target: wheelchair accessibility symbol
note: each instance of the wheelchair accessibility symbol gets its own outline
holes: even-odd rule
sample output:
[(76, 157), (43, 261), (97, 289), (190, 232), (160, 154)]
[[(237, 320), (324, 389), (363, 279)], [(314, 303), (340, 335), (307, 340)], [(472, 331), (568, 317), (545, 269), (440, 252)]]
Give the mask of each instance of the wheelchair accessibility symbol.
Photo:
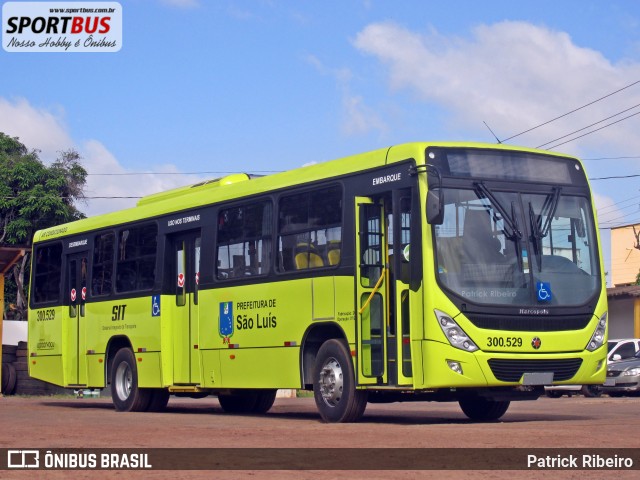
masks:
[(543, 302), (550, 302), (552, 299), (552, 295), (550, 285), (550, 283), (542, 282), (537, 282), (536, 285), (537, 297), (538, 301)]
[(160, 295), (153, 295), (152, 298), (152, 316), (155, 317), (160, 316)]

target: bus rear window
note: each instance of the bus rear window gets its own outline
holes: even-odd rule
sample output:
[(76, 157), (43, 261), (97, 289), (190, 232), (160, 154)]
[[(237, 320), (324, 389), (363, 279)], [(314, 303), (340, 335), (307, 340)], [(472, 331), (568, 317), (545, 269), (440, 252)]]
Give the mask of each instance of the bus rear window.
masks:
[(59, 300), (60, 295), (62, 264), (62, 244), (57, 243), (48, 246), (40, 247), (36, 249), (34, 265), (34, 285), (33, 289), (34, 303), (37, 304), (45, 303)]

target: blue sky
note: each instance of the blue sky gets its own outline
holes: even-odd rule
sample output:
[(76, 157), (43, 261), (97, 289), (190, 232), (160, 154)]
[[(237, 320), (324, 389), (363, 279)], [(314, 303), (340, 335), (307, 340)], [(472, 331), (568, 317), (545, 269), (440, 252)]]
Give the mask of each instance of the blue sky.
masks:
[[(260, 172), (289, 169), (407, 141), (426, 140), (494, 141), (483, 120), (503, 139), (565, 113), (640, 80), (640, 4), (632, 1), (396, 1), (265, 1), (123, 0), (123, 47), (116, 53), (11, 53), (0, 50), (0, 131), (19, 137), (28, 147), (41, 149), (44, 161), (50, 161), (58, 151), (73, 147), (80, 151), (90, 175), (87, 196), (138, 196), (216, 176), (212, 174), (183, 174), (187, 172)], [(640, 115), (556, 148), (583, 158), (590, 178), (640, 173)], [(574, 114), (509, 141), (515, 144), (533, 147), (640, 104), (640, 83)], [(593, 181), (605, 245), (605, 258), (609, 258), (607, 227), (640, 221), (639, 179)], [(93, 199), (81, 208), (90, 215), (134, 205), (131, 199)], [(94, 174), (157, 172), (171, 175), (130, 175), (111, 177)]]

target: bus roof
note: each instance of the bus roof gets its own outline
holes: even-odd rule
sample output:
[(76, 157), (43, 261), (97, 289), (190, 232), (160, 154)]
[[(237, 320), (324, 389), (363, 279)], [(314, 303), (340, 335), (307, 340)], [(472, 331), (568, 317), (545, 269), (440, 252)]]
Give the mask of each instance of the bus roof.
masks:
[(299, 168), (265, 176), (254, 176), (244, 173), (233, 174), (223, 177), (149, 195), (140, 199), (135, 207), (79, 220), (37, 231), (34, 236), (34, 243), (98, 229), (113, 225), (119, 225), (211, 204), (280, 189), (313, 181), (337, 177), (386, 165), (409, 159), (415, 159), (418, 164), (424, 163), (424, 154), (427, 147), (454, 147), (483, 148), (526, 151), (548, 154), (551, 152), (511, 146), (470, 142), (415, 142), (402, 144)]

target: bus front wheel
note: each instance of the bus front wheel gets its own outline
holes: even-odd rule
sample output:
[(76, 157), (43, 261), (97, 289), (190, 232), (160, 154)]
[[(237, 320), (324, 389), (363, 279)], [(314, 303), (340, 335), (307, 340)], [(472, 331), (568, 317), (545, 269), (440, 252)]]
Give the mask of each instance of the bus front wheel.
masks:
[(115, 355), (112, 368), (111, 382), (112, 400), (117, 411), (146, 411), (149, 405), (151, 398), (151, 394), (149, 390), (141, 389), (138, 386), (138, 379), (137, 368), (134, 355), (131, 349), (127, 348), (121, 348)]
[(468, 397), (464, 397), (459, 400), (459, 404), (463, 412), (469, 419), (477, 421), (492, 421), (497, 420), (505, 414), (510, 404), (510, 401), (501, 401), (493, 400), (478, 396), (470, 396)]
[(323, 343), (318, 352), (313, 375), (314, 382), (313, 386), (315, 402), (322, 419), (326, 422), (354, 422), (359, 420), (363, 414), (367, 403), (367, 390), (356, 390), (354, 370), (347, 346), (344, 342), (336, 339), (330, 339)]

